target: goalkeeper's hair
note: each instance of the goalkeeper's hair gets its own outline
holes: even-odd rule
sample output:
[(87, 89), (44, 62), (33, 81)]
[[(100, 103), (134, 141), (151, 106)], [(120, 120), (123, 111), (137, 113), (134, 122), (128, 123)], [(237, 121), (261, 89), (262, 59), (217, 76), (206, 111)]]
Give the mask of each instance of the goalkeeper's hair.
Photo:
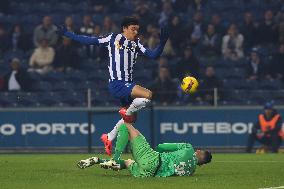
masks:
[(204, 150), (204, 157), (201, 161), (199, 158), (198, 165), (202, 165), (205, 164), (210, 163), (212, 159), (212, 155), (211, 152), (206, 150), (205, 152)]
[(139, 25), (139, 21), (136, 17), (132, 16), (125, 16), (122, 21), (121, 24), (121, 29), (123, 32), (123, 28), (126, 27), (130, 26), (131, 25)]
[(204, 155), (205, 155), (203, 162), (203, 164), (205, 164), (210, 163), (212, 159), (212, 155), (211, 152), (210, 152), (206, 150)]

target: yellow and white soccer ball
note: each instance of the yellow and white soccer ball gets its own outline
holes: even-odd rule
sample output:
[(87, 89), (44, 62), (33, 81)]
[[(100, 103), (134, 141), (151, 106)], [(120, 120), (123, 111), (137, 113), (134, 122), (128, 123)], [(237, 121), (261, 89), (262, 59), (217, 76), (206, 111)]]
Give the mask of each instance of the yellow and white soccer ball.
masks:
[(188, 77), (183, 78), (181, 85), (181, 89), (184, 90), (182, 91), (188, 94), (192, 94), (196, 92), (199, 85), (199, 84), (197, 80), (197, 79), (191, 76), (186, 76)]

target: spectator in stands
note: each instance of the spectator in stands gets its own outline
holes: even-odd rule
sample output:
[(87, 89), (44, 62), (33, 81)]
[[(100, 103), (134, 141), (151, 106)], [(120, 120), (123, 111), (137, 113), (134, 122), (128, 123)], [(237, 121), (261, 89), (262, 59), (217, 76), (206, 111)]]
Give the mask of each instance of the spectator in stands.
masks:
[(154, 68), (152, 74), (152, 78), (157, 78), (155, 77), (159, 74), (158, 72), (161, 67), (163, 67), (170, 68), (169, 61), (168, 63), (168, 58), (164, 56), (161, 56), (158, 60), (156, 67)]
[(162, 10), (160, 14), (159, 20), (158, 22), (160, 26), (164, 26), (164, 25), (168, 24), (169, 19), (172, 15), (173, 13), (173, 9), (171, 3), (168, 1), (164, 1), (162, 6)]
[(240, 32), (243, 34), (244, 38), (244, 48), (246, 51), (250, 49), (254, 46), (255, 42), (255, 37), (256, 27), (254, 23), (252, 13), (249, 11), (248, 11), (244, 13), (244, 18), (243, 22), (240, 27)]
[[(102, 48), (98, 46), (94, 46), (92, 47), (93, 53), (93, 58), (98, 61), (103, 60), (108, 58), (108, 52), (107, 48)], [(94, 36), (101, 36), (102, 32), (101, 31), (101, 26), (99, 25), (95, 25), (94, 28)]]
[(142, 33), (140, 32), (144, 33), (146, 28), (148, 24), (152, 24), (155, 23), (155, 16), (150, 10), (149, 5), (144, 2), (143, 2), (139, 4), (138, 4), (135, 9), (135, 12), (140, 19), (139, 18), (140, 22), (141, 23), (139, 23), (141, 27), (140, 26), (140, 31), (138, 32)]
[(217, 98), (220, 99), (221, 97), (221, 93), (220, 89), (222, 88), (222, 84), (218, 77), (216, 76), (214, 68), (212, 66), (208, 66), (205, 71), (205, 76), (203, 80), (203, 83), (201, 83), (200, 88), (201, 89), (200, 96), (198, 99), (198, 100), (205, 101), (211, 104), (214, 104), (214, 88), (216, 88), (219, 90)]
[(72, 41), (68, 38), (63, 37), (63, 39), (62, 43), (56, 50), (55, 61), (54, 66), (56, 69), (57, 70), (63, 72), (70, 70), (70, 69), (78, 67), (79, 62), (79, 58), (77, 52), (77, 50), (72, 43)]
[(197, 44), (201, 38), (205, 29), (205, 27), (203, 23), (203, 16), (201, 12), (197, 12), (194, 14), (193, 21), (190, 25), (188, 31), (189, 34), (190, 32), (190, 38), (189, 43), (192, 45), (197, 45)]
[(159, 67), (159, 72), (158, 76), (155, 80), (151, 87), (150, 87), (154, 94), (154, 99), (155, 101), (164, 105), (166, 105), (172, 103), (176, 99), (177, 95), (177, 88), (176, 84), (172, 79), (170, 75), (170, 73), (167, 67), (163, 66), (161, 67)]
[(258, 80), (263, 78), (265, 74), (264, 65), (264, 64), (261, 60), (260, 56), (259, 51), (257, 48), (253, 48), (250, 54), (250, 59), (249, 59), (246, 67), (247, 75), (247, 79), (250, 80)]
[(273, 12), (270, 10), (269, 10), (265, 12), (264, 16), (264, 20), (259, 26), (257, 29), (257, 33), (258, 39), (259, 44), (266, 45), (272, 45), (276, 43), (277, 43), (279, 37), (278, 25), (274, 22), (273, 18), (274, 20)]
[(225, 27), (223, 26), (221, 17), (217, 14), (213, 14), (211, 18), (210, 24), (214, 25), (215, 29), (215, 32), (221, 36), (225, 35), (226, 31)]
[(53, 48), (49, 46), (48, 41), (47, 39), (42, 39), (39, 47), (35, 49), (30, 59), (29, 64), (31, 68), (30, 67), (29, 71), (34, 71), (39, 73), (40, 74), (45, 74), (52, 70), (52, 64), (54, 59), (55, 53)]
[(11, 13), (11, 6), (12, 2), (9, 0), (1, 0), (0, 3), (0, 15), (7, 14)]
[(236, 25), (235, 24), (231, 24), (229, 27), (227, 34), (227, 35), (224, 36), (222, 42), (222, 52), (224, 59), (228, 59), (233, 61), (237, 61), (238, 60), (244, 56), (243, 49), (243, 43), (244, 39), (242, 34), (239, 33)]
[(279, 48), (278, 54), (277, 52), (273, 57), (272, 63), (273, 64), (269, 67), (272, 68), (270, 74), (271, 72), (271, 76), (277, 79), (282, 79), (284, 82), (284, 44), (281, 44)]
[(31, 46), (30, 39), (29, 41), (29, 37), (23, 30), (23, 29), (20, 24), (15, 24), (13, 28), (11, 33), (10, 34), (10, 45), (14, 51), (19, 50), (25, 51), (30, 50)]
[(181, 13), (186, 13), (188, 10), (190, 3), (193, 7), (194, 6), (192, 1), (184, 0), (174, 0), (176, 1), (171, 1), (172, 5), (173, 8), (175, 12), (179, 13), (183, 12)]
[(147, 41), (147, 46), (151, 49), (155, 48), (159, 42), (159, 30), (158, 32), (157, 28), (153, 27), (150, 28), (150, 26), (147, 30), (150, 32), (149, 35), (149, 37)]
[(73, 24), (73, 18), (71, 16), (67, 16), (65, 19), (65, 23), (64, 21), (66, 27), (68, 31), (73, 31), (74, 33), (75, 29), (75, 28)]
[(203, 54), (209, 57), (215, 57), (219, 55), (220, 55), (220, 51), (221, 41), (220, 37), (215, 31), (215, 27), (213, 24), (209, 24), (207, 28), (207, 32), (203, 35), (201, 41), (201, 45), (200, 49), (202, 53)]
[(0, 54), (7, 52), (10, 48), (9, 37), (4, 27), (2, 26), (0, 26)]
[(167, 56), (165, 57), (171, 58), (175, 56), (176, 54), (176, 53), (173, 47), (172, 48), (172, 43), (170, 39), (169, 38), (165, 45), (162, 55), (163, 56)]
[(199, 62), (196, 57), (193, 53), (192, 48), (190, 47), (186, 47), (183, 52), (183, 56), (181, 60), (179, 61), (178, 62), (176, 68), (176, 75), (179, 80), (180, 80), (184, 77), (188, 75), (193, 76), (197, 78), (199, 77)]
[(109, 16), (105, 16), (103, 22), (102, 29), (102, 33), (106, 34), (114, 32), (114, 33), (119, 32), (120, 32), (118, 28)]
[(13, 58), (10, 64), (11, 68), (11, 70), (4, 78), (5, 83), (4, 84), (4, 90), (9, 91), (28, 91), (32, 85), (31, 80), (29, 76), (25, 70), (21, 68), (20, 60), (17, 58)]
[(280, 43), (284, 43), (284, 6), (282, 6), (280, 10), (275, 17), (276, 24), (280, 25), (279, 26), (279, 41)]
[(190, 4), (192, 4), (192, 8), (197, 11), (201, 11), (205, 10), (206, 3), (209, 1), (206, 0), (193, 0), (195, 1)]
[(176, 15), (174, 15), (171, 19), (169, 25), (170, 34), (171, 33), (175, 35), (170, 35), (170, 39), (172, 43), (173, 41), (172, 45), (174, 49), (180, 49), (184, 42), (185, 42), (184, 40), (186, 36), (185, 33), (186, 33), (185, 30), (184, 26), (181, 22), (180, 17)]
[(85, 15), (83, 18), (83, 24), (80, 28), (80, 34), (83, 35), (91, 36), (93, 34), (94, 30), (94, 23), (93, 23), (91, 15)]
[(56, 27), (52, 22), (52, 17), (50, 16), (44, 16), (42, 22), (42, 24), (36, 27), (34, 31), (33, 41), (35, 46), (35, 47), (39, 47), (42, 40), (42, 39), (46, 39), (49, 41), (49, 45), (54, 47), (56, 44), (58, 39), (58, 35), (56, 33), (57, 28)]
[[(91, 15), (85, 15), (83, 18), (83, 24), (80, 28), (80, 34), (83, 35), (90, 36), (94, 34), (94, 26), (95, 26), (92, 20), (92, 19)], [(94, 46), (92, 45), (82, 45), (82, 47), (88, 57), (94, 57)]]
[(252, 133), (249, 135), (247, 147), (246, 152), (250, 153), (254, 144), (255, 141), (257, 141), (264, 145), (262, 148), (262, 152), (266, 152), (267, 150), (271, 150), (271, 152), (276, 153), (277, 153), (282, 141), (283, 138), (284, 140), (284, 133), (282, 129), (282, 119), (280, 115), (277, 111), (277, 110), (273, 108), (273, 104), (269, 102), (265, 104), (264, 109), (264, 113), (260, 114), (257, 121), (254, 125), (252, 129)]

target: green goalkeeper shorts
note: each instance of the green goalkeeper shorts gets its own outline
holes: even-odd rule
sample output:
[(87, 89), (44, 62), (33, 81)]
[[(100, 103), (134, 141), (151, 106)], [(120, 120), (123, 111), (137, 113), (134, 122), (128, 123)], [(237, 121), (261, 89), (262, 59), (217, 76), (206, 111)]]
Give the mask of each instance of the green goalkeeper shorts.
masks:
[(150, 177), (155, 175), (156, 170), (159, 165), (159, 153), (153, 150), (148, 143), (143, 135), (139, 135), (131, 141), (130, 146), (131, 144), (132, 154), (135, 161), (135, 162), (130, 165), (129, 169), (131, 173), (134, 177)]

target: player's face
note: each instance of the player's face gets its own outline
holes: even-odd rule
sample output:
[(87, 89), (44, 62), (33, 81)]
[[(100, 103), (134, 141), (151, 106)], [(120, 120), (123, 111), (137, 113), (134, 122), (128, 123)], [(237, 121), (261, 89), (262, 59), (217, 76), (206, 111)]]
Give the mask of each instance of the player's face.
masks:
[(204, 164), (202, 163), (204, 160), (205, 156), (205, 152), (202, 150), (196, 150), (196, 155), (198, 159), (199, 163), (199, 165), (200, 165)]
[(128, 40), (134, 40), (138, 38), (139, 29), (139, 25), (131, 25), (127, 27), (125, 27), (123, 28), (123, 32), (125, 36)]

